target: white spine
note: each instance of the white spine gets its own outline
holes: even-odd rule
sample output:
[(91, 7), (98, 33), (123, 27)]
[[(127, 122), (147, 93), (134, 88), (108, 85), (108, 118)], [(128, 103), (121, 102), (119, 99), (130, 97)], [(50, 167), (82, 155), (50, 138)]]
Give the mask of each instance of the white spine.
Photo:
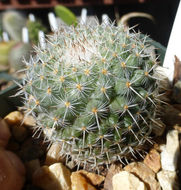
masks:
[(40, 46), (43, 51), (46, 47), (45, 36), (45, 35), (43, 31), (39, 31), (38, 35), (39, 39)]
[(22, 41), (25, 43), (29, 43), (29, 38), (28, 29), (25, 27), (23, 27), (22, 30)]
[(81, 18), (80, 22), (81, 24), (85, 24), (87, 19), (87, 9), (83, 8), (81, 12)]
[(55, 13), (50, 12), (48, 15), (48, 18), (49, 22), (52, 32), (54, 32), (58, 30), (58, 26), (56, 18), (54, 14)]

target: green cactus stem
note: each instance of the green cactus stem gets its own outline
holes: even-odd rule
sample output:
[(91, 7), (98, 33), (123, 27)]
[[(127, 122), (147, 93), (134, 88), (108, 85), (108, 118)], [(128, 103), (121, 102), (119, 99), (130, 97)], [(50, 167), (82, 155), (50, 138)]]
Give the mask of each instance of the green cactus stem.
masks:
[(104, 164), (108, 165), (117, 160), (127, 159), (130, 155), (133, 157), (141, 150), (146, 141), (150, 141), (150, 135), (157, 122), (157, 105), (159, 102), (159, 94), (158, 90), (159, 80), (155, 75), (155, 70), (158, 61), (145, 50), (150, 46), (146, 36), (142, 37), (137, 33), (130, 29), (119, 26), (100, 24), (92, 26), (78, 24), (76, 28), (72, 26), (65, 28), (61, 28), (60, 31), (51, 36), (47, 40), (47, 46), (45, 50), (36, 47), (36, 56), (32, 57), (27, 63), (26, 78), (20, 92), (25, 95), (24, 106), (27, 115), (31, 114), (36, 118), (37, 124), (37, 129), (45, 133), (48, 140), (53, 141), (62, 142), (62, 149), (60, 154), (72, 159), (78, 165), (95, 169)]

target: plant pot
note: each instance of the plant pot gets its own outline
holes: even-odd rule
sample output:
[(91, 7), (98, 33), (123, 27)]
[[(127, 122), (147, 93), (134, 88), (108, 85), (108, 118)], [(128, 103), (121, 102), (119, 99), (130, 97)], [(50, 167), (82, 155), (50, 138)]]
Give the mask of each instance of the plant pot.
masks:
[[(0, 92), (0, 103), (1, 107), (0, 112), (0, 117), (2, 118), (6, 115), (12, 111), (17, 110), (17, 107), (21, 105), (22, 104), (20, 98), (21, 100), (20, 96), (16, 97), (12, 97), (16, 92), (18, 88), (18, 85), (14, 84), (9, 87), (1, 91)], [(15, 80), (15, 78), (14, 78), (10, 75), (4, 72), (3, 72), (1, 73), (0, 74), (0, 79), (2, 79), (8, 82), (11, 81)]]

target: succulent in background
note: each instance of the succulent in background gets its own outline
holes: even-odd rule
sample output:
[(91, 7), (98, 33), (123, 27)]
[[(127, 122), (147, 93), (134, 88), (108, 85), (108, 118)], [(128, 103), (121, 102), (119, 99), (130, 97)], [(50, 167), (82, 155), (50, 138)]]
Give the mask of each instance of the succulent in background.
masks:
[(76, 25), (77, 23), (77, 19), (73, 12), (71, 11), (67, 8), (61, 5), (56, 5), (54, 9), (56, 14), (65, 24), (70, 25)]
[(9, 68), (9, 63), (8, 56), (9, 58), (9, 53), (11, 49), (15, 44), (15, 43), (14, 41), (10, 41), (8, 42), (0, 42), (0, 71), (8, 70)]
[(10, 51), (8, 57), (11, 72), (15, 72), (24, 68), (25, 66), (24, 61), (23, 63), (23, 59), (29, 60), (27, 59), (29, 59), (32, 48), (32, 46), (30, 44), (26, 43), (25, 43), (20, 42), (16, 43)]
[(3, 34), (2, 23), (2, 16), (0, 14), (0, 40), (1, 42), (3, 38)]
[(16, 11), (7, 11), (5, 12), (4, 12), (2, 16), (2, 20), (3, 30), (5, 30), (9, 35), (11, 39), (17, 41), (21, 41), (22, 37), (22, 29), (25, 25), (26, 27), (26, 18), (18, 12)]
[(26, 115), (32, 114), (36, 119), (37, 123), (37, 129), (45, 133), (48, 140), (62, 142), (62, 149), (60, 154), (72, 159), (77, 164), (85, 167), (88, 165), (90, 169), (98, 169), (100, 165), (109, 164), (117, 160), (127, 159), (130, 156), (135, 157), (135, 155), (141, 151), (146, 141), (150, 141), (150, 135), (154, 127), (159, 123), (157, 119), (159, 98), (158, 86), (159, 80), (155, 74), (155, 69), (157, 65), (155, 58), (146, 51), (149, 46), (146, 35), (141, 39), (140, 34), (122, 26), (117, 27), (113, 25), (97, 24), (93, 26), (79, 24), (76, 28), (72, 26), (66, 28), (61, 28), (60, 31), (49, 37), (47, 44), (46, 50), (36, 49), (36, 55), (27, 62), (26, 78), (19, 94), (23, 93), (25, 95), (24, 108), (26, 111)]
[(38, 37), (38, 33), (40, 30), (44, 32), (47, 32), (47, 30), (43, 25), (41, 22), (42, 21), (36, 20), (38, 21), (32, 21), (28, 20), (27, 22), (27, 26), (29, 33), (29, 35), (31, 42), (37, 45), (39, 41)]

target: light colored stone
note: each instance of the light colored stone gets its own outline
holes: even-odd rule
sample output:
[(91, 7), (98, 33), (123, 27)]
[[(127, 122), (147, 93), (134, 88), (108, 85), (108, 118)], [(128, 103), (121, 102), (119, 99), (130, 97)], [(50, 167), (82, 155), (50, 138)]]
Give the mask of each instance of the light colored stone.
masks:
[(144, 164), (146, 165), (156, 173), (161, 169), (161, 163), (160, 159), (161, 161), (160, 155), (155, 149), (151, 149), (150, 151), (146, 156), (144, 160)]
[(96, 190), (95, 186), (94, 188), (90, 183), (89, 184), (85, 177), (83, 177), (80, 173), (76, 172), (73, 172), (71, 176), (72, 190)]
[(53, 143), (47, 153), (45, 163), (47, 165), (51, 165), (55, 163), (61, 162), (65, 162), (65, 157), (61, 157), (60, 153), (62, 146), (62, 144), (57, 142), (56, 142), (54, 143)]
[(162, 188), (162, 190), (179, 190), (179, 188), (178, 179), (175, 171), (169, 171), (163, 170), (159, 172), (158, 171), (157, 176), (158, 180)]
[(33, 185), (34, 185), (43, 189), (44, 190), (52, 190), (50, 189), (58, 190), (62, 190), (60, 185), (55, 176), (52, 172), (51, 173), (48, 166), (44, 166), (35, 171), (33, 175), (32, 180)]
[(167, 133), (167, 141), (165, 146), (162, 146), (161, 159), (161, 163), (163, 171), (164, 170), (172, 171), (176, 171), (177, 163), (180, 151), (179, 150), (179, 142), (178, 131), (176, 130), (172, 130)]
[(112, 164), (109, 169), (106, 176), (104, 184), (104, 190), (113, 190), (112, 182), (112, 178), (113, 176), (121, 171), (122, 171), (122, 165), (121, 164), (119, 165)]
[(91, 184), (97, 186), (95, 185), (100, 185), (105, 179), (105, 177), (100, 175), (98, 175), (94, 173), (88, 172), (84, 170), (80, 170), (76, 172), (79, 173), (84, 177), (89, 180)]
[(62, 188), (62, 190), (71, 190), (71, 178), (70, 180), (71, 173), (63, 164), (59, 163), (56, 163), (50, 166), (49, 167), (50, 171), (55, 175), (58, 181), (59, 181)]
[(28, 115), (29, 116), (24, 117), (23, 124), (24, 126), (31, 127), (36, 125), (36, 121), (35, 120), (32, 116)]
[(147, 189), (144, 183), (139, 180), (139, 178), (138, 178), (134, 175), (126, 171), (123, 171), (119, 172), (120, 173), (114, 175), (112, 179), (113, 189), (114, 190), (145, 190)]
[(70, 177), (71, 173), (70, 172), (63, 164), (59, 163), (56, 163), (52, 165), (48, 167), (49, 166), (44, 166), (35, 171), (33, 175), (33, 184), (43, 189), (44, 190), (71, 190), (71, 182)]
[(145, 184), (147, 188), (147, 189), (152, 190), (159, 190), (161, 189), (159, 184), (155, 178), (155, 173), (148, 167), (143, 163), (139, 162), (132, 162), (132, 163), (128, 165), (123, 169), (133, 174), (141, 179)]
[(10, 128), (12, 129), (12, 134), (16, 141), (21, 142), (23, 142), (28, 135), (28, 131), (27, 130), (24, 126), (18, 125), (14, 125)]
[(16, 125), (20, 124), (23, 120), (23, 114), (22, 113), (18, 111), (15, 111), (10, 113), (4, 118), (8, 125)]

